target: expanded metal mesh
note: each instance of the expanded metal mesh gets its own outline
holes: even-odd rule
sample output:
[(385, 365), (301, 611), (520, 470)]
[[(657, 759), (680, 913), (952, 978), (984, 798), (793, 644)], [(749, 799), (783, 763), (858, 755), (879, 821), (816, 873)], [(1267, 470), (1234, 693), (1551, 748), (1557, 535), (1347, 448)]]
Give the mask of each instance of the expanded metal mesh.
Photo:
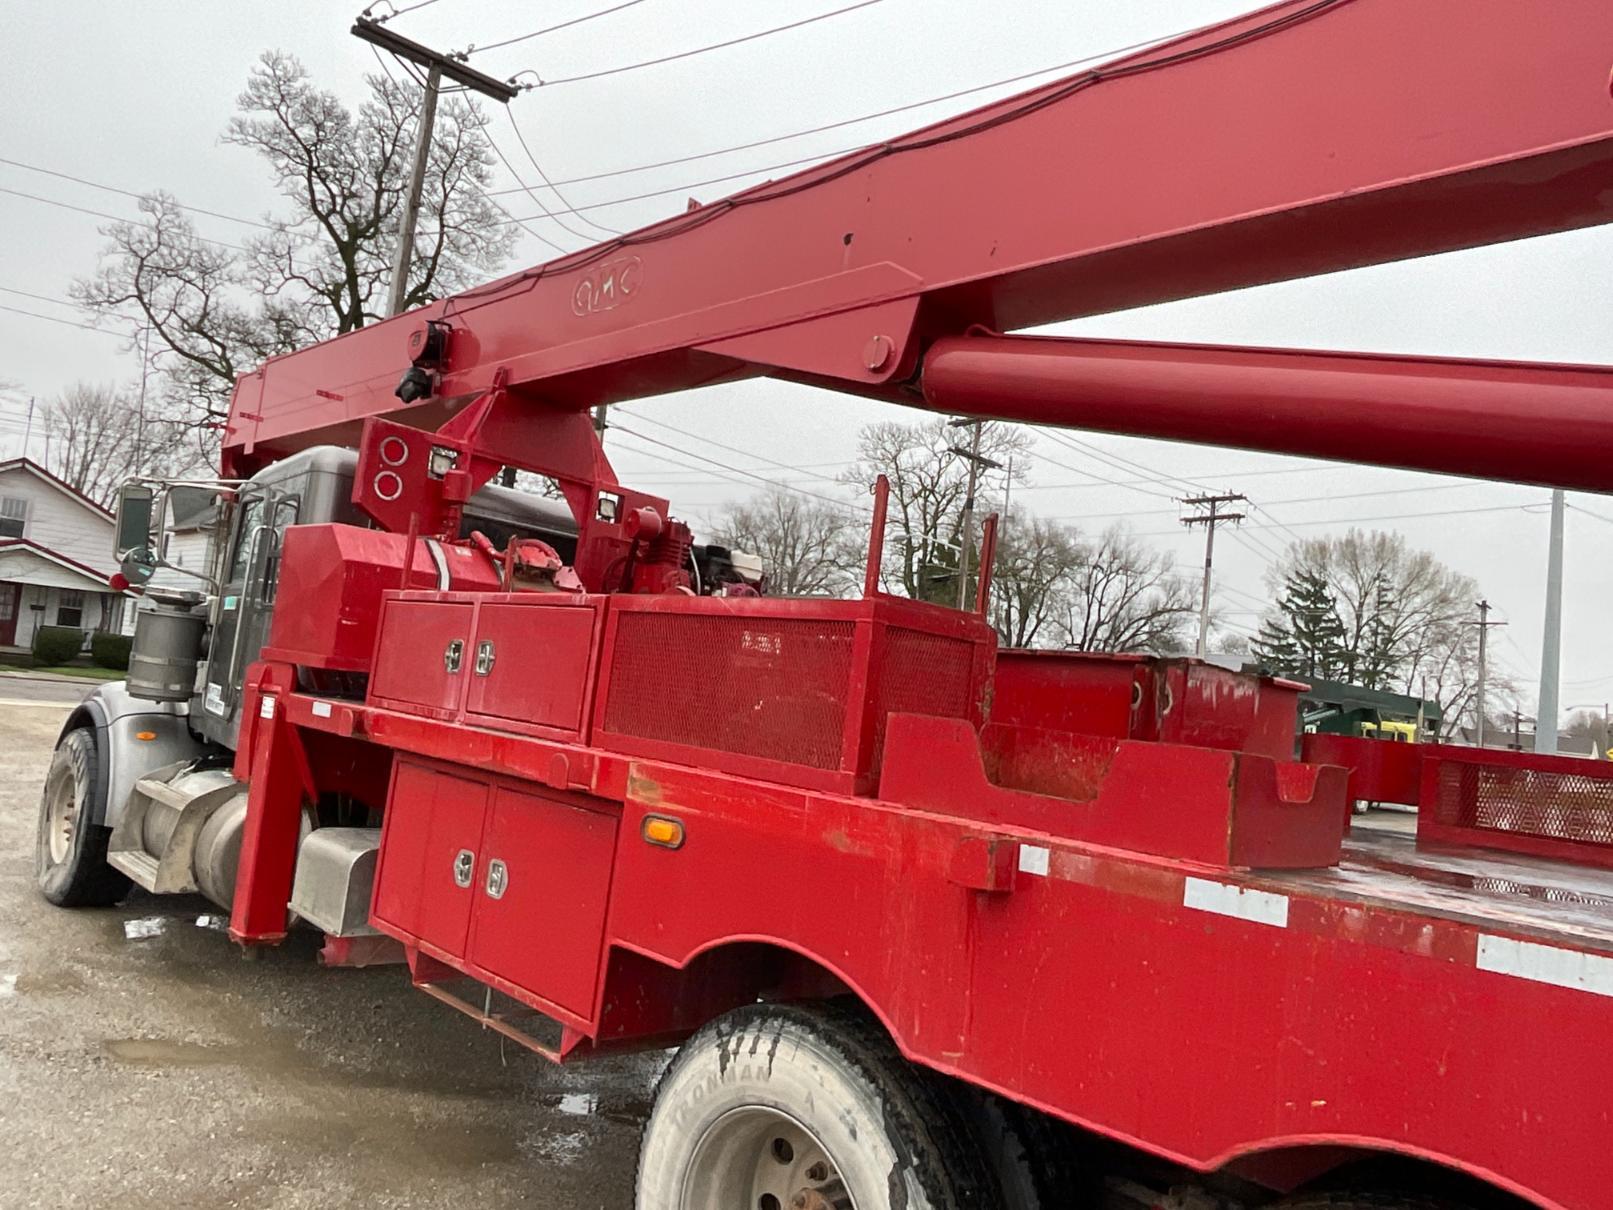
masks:
[(974, 645), (968, 641), (901, 627), (891, 627), (886, 630), (884, 657), (880, 668), (874, 709), (873, 752), (870, 768), (878, 769), (882, 756), (887, 717), (892, 712), (956, 718), (971, 718), (975, 688), (973, 678)]
[(1452, 761), (1441, 763), (1434, 818), (1442, 825), (1608, 846), (1613, 846), (1613, 780), (1578, 774)]
[(829, 769), (839, 766), (845, 729), (855, 623), (848, 621), (623, 612), (619, 613), (604, 723), (607, 732)]

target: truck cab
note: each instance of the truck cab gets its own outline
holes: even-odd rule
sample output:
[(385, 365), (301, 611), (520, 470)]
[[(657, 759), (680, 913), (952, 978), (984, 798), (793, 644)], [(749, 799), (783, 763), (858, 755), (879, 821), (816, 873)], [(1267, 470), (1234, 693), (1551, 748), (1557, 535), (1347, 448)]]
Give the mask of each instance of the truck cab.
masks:
[[(137, 613), (128, 679), (99, 686), (66, 720), (48, 778), (37, 845), (40, 886), (48, 899), (65, 906), (116, 902), (133, 882), (151, 891), (198, 891), (228, 908), (233, 892), (248, 787), (231, 773), (241, 730), (242, 691), (247, 671), (266, 646), (276, 614), (302, 603), (280, 597), (281, 554), (288, 530), (299, 525), (369, 526), (351, 499), (357, 456), (346, 448), (318, 445), (269, 464), (245, 481), (212, 483), (220, 498), (207, 571), (174, 568), (161, 558), (166, 496), (175, 483), (133, 482), (120, 493), (116, 554), (131, 585), (145, 584), (160, 567), (181, 573), (195, 587), (149, 586)], [(575, 524), (563, 504), (529, 493), (489, 484), (476, 494), (465, 510), (461, 533), (482, 532), (497, 546), (516, 538), (540, 538), (568, 560), (575, 546)], [(326, 672), (319, 688), (338, 696), (363, 697), (363, 677)]]

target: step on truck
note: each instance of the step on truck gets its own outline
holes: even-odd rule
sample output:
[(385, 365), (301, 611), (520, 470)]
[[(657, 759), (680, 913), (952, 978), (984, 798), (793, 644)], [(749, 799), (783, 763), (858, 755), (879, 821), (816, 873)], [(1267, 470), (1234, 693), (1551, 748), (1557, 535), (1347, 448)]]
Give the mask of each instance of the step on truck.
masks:
[[(68, 718), (43, 791), (38, 852), (40, 890), (63, 907), (114, 902), (129, 886), (210, 896), (248, 950), (315, 928), (332, 966), (400, 959), (412, 985), (557, 1063), (630, 1048), (675, 1047), (644, 1129), (635, 1187), (639, 1210), (1027, 1210), (1084, 1205), (1305, 1208), (1535, 1206), (1595, 1210), (1612, 1206), (1613, 766), (1443, 745), (1295, 735), (1296, 685), (1185, 659), (1000, 650), (990, 621), (993, 526), (985, 529), (970, 609), (902, 599), (882, 590), (886, 490), (876, 483), (864, 591), (849, 600), (775, 597), (754, 557), (700, 542), (666, 499), (620, 483), (589, 418), (597, 406), (763, 375), (936, 411), (1602, 491), (1613, 489), (1613, 373), (1604, 367), (1012, 335), (1072, 317), (1609, 222), (1613, 215), (1613, 8), (1603, 0), (1288, 0), (745, 191), (264, 365), (240, 378), (222, 439), (218, 563), (191, 588), (156, 573), (164, 486), (133, 482), (119, 499), (120, 583), (144, 588), (128, 681), (100, 688)], [(489, 486), (511, 466), (554, 482), (553, 503)], [(1351, 815), (1359, 799), (1414, 806), (1414, 827)]]

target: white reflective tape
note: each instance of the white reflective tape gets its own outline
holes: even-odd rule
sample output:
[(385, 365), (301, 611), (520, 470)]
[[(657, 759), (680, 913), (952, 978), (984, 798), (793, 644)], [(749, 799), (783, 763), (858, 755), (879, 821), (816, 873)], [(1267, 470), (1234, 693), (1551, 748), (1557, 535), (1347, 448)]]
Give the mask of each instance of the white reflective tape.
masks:
[(1289, 900), (1287, 896), (1188, 876), (1184, 881), (1183, 904), (1189, 908), (1280, 928), (1287, 928)]
[(1050, 852), (1048, 848), (1041, 846), (1020, 844), (1018, 856), (1018, 869), (1031, 875), (1046, 876), (1049, 870)]
[(1476, 963), (1477, 969), (1613, 998), (1613, 958), (1551, 946), (1481, 934), (1478, 939)]
[(332, 715), (332, 704), (326, 701), (316, 701), (312, 703), (311, 712), (313, 716), (323, 718), (330, 718)]
[(275, 697), (265, 695), (260, 700), (260, 718), (265, 719), (273, 719), (275, 716)]

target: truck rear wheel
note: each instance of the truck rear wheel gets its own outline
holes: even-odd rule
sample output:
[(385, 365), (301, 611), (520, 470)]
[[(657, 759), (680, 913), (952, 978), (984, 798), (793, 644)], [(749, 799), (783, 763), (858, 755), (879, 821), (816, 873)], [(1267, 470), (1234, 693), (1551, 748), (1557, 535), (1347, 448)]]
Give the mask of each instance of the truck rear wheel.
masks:
[(69, 731), (58, 744), (47, 776), (41, 800), (36, 841), (36, 877), (42, 894), (52, 903), (61, 907), (106, 906), (117, 902), (128, 892), (129, 880), (108, 865), (106, 860), (110, 829), (89, 822), (98, 816), (104, 818), (97, 774), (99, 755), (94, 730), (86, 726)]
[(637, 1183), (637, 1210), (1003, 1210), (973, 1136), (940, 1080), (906, 1062), (876, 1025), (857, 1015), (825, 1008), (759, 1005), (734, 1011), (706, 1026), (683, 1046), (659, 1084), (641, 1145)]
[(981, 1153), (1000, 1190), (1001, 1204), (1011, 1210), (1067, 1210), (1072, 1206), (1097, 1204), (1096, 1194), (1074, 1155), (1075, 1141), (1069, 1128), (1036, 1111), (975, 1088), (960, 1083), (954, 1087), (964, 1119), (978, 1138)]

